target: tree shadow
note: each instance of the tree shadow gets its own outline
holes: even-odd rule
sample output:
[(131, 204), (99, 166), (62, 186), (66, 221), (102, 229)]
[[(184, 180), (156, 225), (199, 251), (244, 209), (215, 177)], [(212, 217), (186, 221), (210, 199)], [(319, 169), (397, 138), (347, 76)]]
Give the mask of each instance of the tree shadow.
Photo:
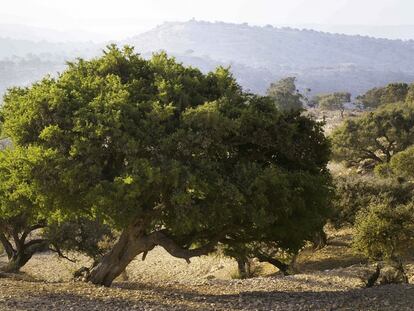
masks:
[[(201, 290), (158, 285), (134, 283), (116, 283), (113, 289), (103, 288), (91, 288), (99, 291), (99, 296), (90, 295), (87, 288), (85, 293), (78, 292), (75, 283), (70, 292), (63, 291), (55, 292), (43, 292), (29, 293), (4, 300), (0, 300), (0, 309), (13, 310), (113, 310), (272, 310), (382, 310), (409, 310), (414, 304), (414, 285), (408, 285), (396, 287), (386, 286), (369, 289), (354, 289), (346, 291), (245, 291), (231, 293), (213, 293), (205, 292), (205, 287)], [(403, 300), (396, 292), (405, 295)]]

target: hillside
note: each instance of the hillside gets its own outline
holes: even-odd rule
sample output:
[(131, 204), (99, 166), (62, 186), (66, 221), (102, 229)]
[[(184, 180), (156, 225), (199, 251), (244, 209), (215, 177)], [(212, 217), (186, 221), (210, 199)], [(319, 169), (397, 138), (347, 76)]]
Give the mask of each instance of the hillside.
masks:
[(291, 75), (299, 77), (299, 87), (313, 89), (315, 93), (342, 90), (348, 90), (356, 95), (370, 88), (393, 81), (414, 81), (414, 41), (378, 39), (367, 37), (332, 34), (310, 30), (300, 30), (288, 28), (260, 27), (236, 24), (190, 21), (182, 23), (177, 22), (165, 23), (150, 31), (129, 39), (124, 42), (135, 46), (137, 50), (144, 53), (162, 49), (174, 54), (179, 58), (190, 64), (194, 64), (193, 59), (207, 60), (204, 66), (211, 70), (212, 65), (221, 64), (232, 65), (236, 68), (243, 68), (241, 76), (258, 75), (261, 84), (242, 81), (244, 86), (254, 91), (261, 92), (265, 90), (264, 82)]
[[(137, 51), (148, 57), (155, 51), (164, 50), (186, 64), (195, 66), (204, 71), (209, 71), (220, 65), (231, 67), (240, 84), (253, 92), (264, 93), (271, 82), (287, 76), (297, 76), (299, 89), (310, 88), (313, 94), (337, 91), (349, 91), (356, 96), (371, 88), (393, 82), (414, 82), (414, 41), (378, 39), (367, 37), (325, 33), (311, 30), (301, 30), (289, 28), (259, 27), (242, 24), (215, 23), (194, 21), (187, 22), (171, 22), (165, 23), (147, 32), (122, 41), (115, 41), (120, 45), (129, 44), (135, 46)], [(61, 42), (33, 41), (4, 37), (4, 31), (0, 36), (0, 95), (8, 87), (16, 85), (25, 85), (34, 81), (46, 74), (53, 74), (63, 69), (65, 61), (80, 57), (87, 58), (98, 55), (107, 43), (77, 42), (69, 42), (72, 38), (62, 36)]]

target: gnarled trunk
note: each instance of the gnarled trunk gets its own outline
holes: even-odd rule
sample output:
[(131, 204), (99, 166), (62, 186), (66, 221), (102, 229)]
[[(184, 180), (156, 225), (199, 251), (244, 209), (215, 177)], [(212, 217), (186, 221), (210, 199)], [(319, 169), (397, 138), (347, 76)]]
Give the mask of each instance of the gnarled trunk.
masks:
[[(48, 250), (49, 241), (45, 239), (34, 239), (26, 242), (26, 240), (30, 234), (34, 231), (38, 229), (44, 228), (46, 226), (46, 222), (44, 220), (26, 228), (20, 235), (18, 228), (13, 227), (7, 231), (4, 230), (0, 231), (0, 241), (7, 255), (9, 261), (5, 269), (9, 272), (18, 272), (32, 257), (35, 253), (42, 252)], [(14, 246), (9, 240), (9, 238), (13, 240)]]
[(154, 232), (149, 234), (145, 234), (144, 227), (140, 222), (125, 229), (111, 251), (102, 258), (101, 262), (92, 268), (90, 272), (85, 278), (85, 280), (97, 285), (103, 285), (109, 287), (112, 283), (126, 268), (131, 261), (138, 255), (143, 253), (143, 260), (147, 253), (157, 245), (161, 246), (170, 254), (175, 257), (184, 259), (189, 263), (191, 257), (205, 255), (215, 250), (217, 244), (219, 239), (214, 239), (209, 243), (201, 247), (193, 249), (184, 248), (176, 244), (174, 240), (168, 236), (163, 230)]
[[(32, 257), (36, 253), (48, 250), (48, 241), (42, 240), (34, 240), (20, 246), (16, 250), (13, 248), (8, 248), (7, 254), (9, 259), (8, 263), (5, 268), (5, 271), (14, 273), (19, 271)], [(10, 246), (11, 244), (7, 245)]]
[(148, 239), (144, 234), (142, 229), (140, 226), (134, 225), (123, 231), (117, 242), (111, 251), (102, 258), (101, 262), (92, 269), (87, 280), (98, 285), (110, 286), (115, 278), (119, 276), (126, 268), (131, 261), (139, 254), (149, 250), (153, 246), (148, 244)]
[(6, 267), (5, 266), (5, 271), (8, 272), (14, 273), (19, 272), (20, 269), (32, 258), (33, 254), (29, 253), (17, 253), (11, 258), (10, 258), (8, 263)]

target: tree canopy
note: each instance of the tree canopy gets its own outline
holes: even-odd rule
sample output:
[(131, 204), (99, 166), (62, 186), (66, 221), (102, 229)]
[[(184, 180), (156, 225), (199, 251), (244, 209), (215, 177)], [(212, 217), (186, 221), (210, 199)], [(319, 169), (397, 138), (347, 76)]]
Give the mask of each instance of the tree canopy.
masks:
[(218, 243), (230, 245), (260, 240), (273, 242), (286, 249), (297, 249), (315, 232), (322, 229), (329, 211), (331, 190), (330, 179), (326, 166), (330, 155), (328, 142), (324, 137), (322, 125), (296, 112), (282, 113), (272, 99), (243, 93), (227, 69), (221, 68), (204, 75), (199, 70), (181, 65), (164, 53), (156, 54), (147, 61), (127, 47), (122, 50), (110, 45), (102, 57), (87, 61), (81, 59), (73, 63), (57, 78), (46, 78), (30, 87), (12, 89), (6, 94), (1, 113), (4, 120), (4, 133), (11, 138), (17, 150), (30, 159), (35, 152), (37, 161), (28, 162), (31, 179), (36, 186), (35, 196), (40, 196), (47, 211), (64, 216), (76, 215), (98, 218), (123, 232), (113, 248), (91, 272), (89, 280), (97, 284), (109, 285), (138, 253), (144, 255), (158, 244), (174, 256), (186, 259), (211, 252)]
[(345, 103), (350, 103), (351, 101), (351, 94), (347, 92), (333, 92), (335, 93), (328, 94), (324, 94), (318, 95), (313, 98), (313, 102), (322, 110), (329, 110), (331, 111), (338, 110), (341, 112), (341, 116), (343, 117), (343, 113), (345, 109)]
[(359, 105), (360, 105), (364, 108), (377, 108), (382, 105), (391, 103), (404, 102), (410, 91), (411, 94), (414, 87), (414, 85), (409, 85), (405, 83), (391, 83), (384, 87), (369, 89), (365, 94), (361, 95), (356, 98)]
[(358, 167), (364, 167), (368, 169), (372, 169), (379, 164), (390, 163), (392, 156), (414, 144), (414, 105), (411, 101), (406, 103), (394, 104), (386, 105), (372, 112), (369, 112), (358, 118), (346, 120), (343, 125), (336, 130), (332, 136), (334, 159), (345, 161), (348, 165)]
[(280, 110), (288, 111), (295, 110), (301, 110), (303, 107), (302, 100), (303, 96), (299, 93), (296, 87), (296, 77), (288, 77), (271, 84), (267, 90), (267, 94), (275, 103)]

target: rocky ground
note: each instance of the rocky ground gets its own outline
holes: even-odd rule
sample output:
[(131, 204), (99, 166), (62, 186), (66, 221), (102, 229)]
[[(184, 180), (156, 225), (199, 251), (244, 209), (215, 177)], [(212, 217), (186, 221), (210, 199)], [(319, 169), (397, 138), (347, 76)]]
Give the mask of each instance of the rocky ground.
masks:
[(317, 252), (305, 251), (298, 260), (298, 274), (285, 277), (280, 275), (270, 266), (256, 264), (255, 272), (261, 276), (245, 280), (233, 279), (237, 268), (233, 261), (219, 256), (196, 258), (188, 265), (182, 260), (173, 258), (159, 248), (150, 253), (144, 262), (137, 258), (128, 268), (127, 274), (118, 279), (111, 288), (98, 287), (83, 283), (71, 281), (71, 273), (80, 265), (86, 263), (81, 259), (79, 263), (74, 264), (58, 259), (52, 254), (43, 254), (35, 257), (18, 276), (0, 275), (0, 310), (151, 310), (386, 310), (414, 310), (414, 284), (377, 286), (369, 289), (363, 288), (363, 281), (373, 268), (365, 264), (361, 258), (352, 254), (346, 246), (346, 240), (332, 236), (329, 246)]

